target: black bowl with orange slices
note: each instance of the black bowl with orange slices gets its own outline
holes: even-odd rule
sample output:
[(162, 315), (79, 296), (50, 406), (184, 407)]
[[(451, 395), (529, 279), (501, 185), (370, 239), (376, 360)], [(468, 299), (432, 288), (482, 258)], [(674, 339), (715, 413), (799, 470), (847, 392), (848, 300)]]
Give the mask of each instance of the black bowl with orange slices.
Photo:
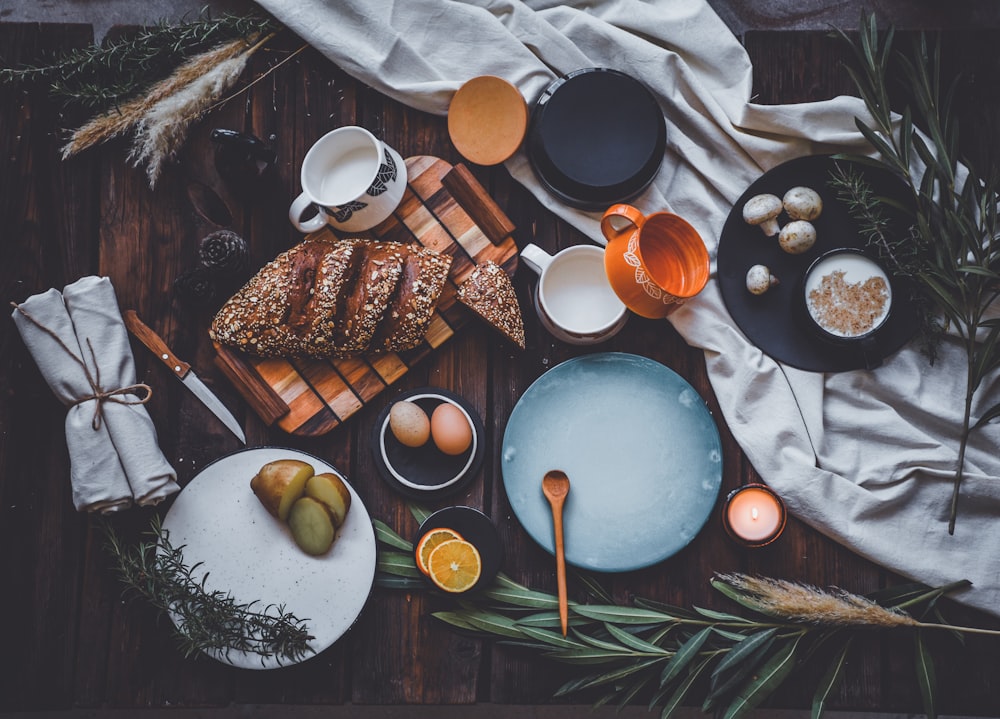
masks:
[(503, 552), (497, 528), (489, 517), (477, 509), (465, 506), (453, 506), (436, 511), (422, 522), (413, 540), (416, 565), (430, 585), (445, 592), (457, 594), (476, 590), (489, 585), (495, 577), (503, 562)]

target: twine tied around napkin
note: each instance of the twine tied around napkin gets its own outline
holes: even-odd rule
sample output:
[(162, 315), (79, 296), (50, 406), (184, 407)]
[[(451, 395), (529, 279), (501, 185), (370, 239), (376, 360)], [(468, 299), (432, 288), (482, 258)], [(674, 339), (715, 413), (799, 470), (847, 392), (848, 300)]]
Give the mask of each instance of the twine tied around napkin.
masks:
[[(95, 431), (100, 430), (103, 415), (102, 408), (104, 402), (109, 401), (125, 404), (145, 404), (152, 396), (152, 388), (146, 383), (135, 383), (112, 390), (105, 390), (100, 383), (100, 371), (90, 338), (85, 339), (96, 369), (93, 375), (84, 361), (79, 357), (50, 329), (37, 320), (21, 305), (12, 301), (10, 305), (20, 312), (31, 322), (42, 331), (46, 333), (64, 350), (67, 355), (81, 367), (93, 392), (70, 403), (71, 407), (96, 399), (92, 425)], [(135, 399), (122, 399), (131, 395)], [(141, 397), (139, 391), (144, 393)]]
[(80, 511), (114, 512), (135, 504), (153, 505), (179, 490), (176, 475), (157, 444), (156, 430), (144, 406), (152, 395), (152, 388), (137, 380), (129, 341), (110, 280), (92, 276), (80, 279), (59, 291), (53, 289), (31, 296), (22, 303), (14, 303), (13, 319), (28, 349), (53, 393), (68, 408), (65, 424), (74, 506)]

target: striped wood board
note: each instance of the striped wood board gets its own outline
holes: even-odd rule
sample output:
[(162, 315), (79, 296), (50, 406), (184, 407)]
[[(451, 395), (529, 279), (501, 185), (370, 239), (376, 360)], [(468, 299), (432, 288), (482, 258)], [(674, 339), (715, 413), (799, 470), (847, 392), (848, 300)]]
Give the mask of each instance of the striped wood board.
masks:
[(491, 259), (501, 265), (510, 276), (516, 270), (518, 254), (512, 235), (514, 226), (464, 165), (453, 165), (432, 156), (407, 158), (407, 189), (399, 207), (390, 218), (362, 236), (398, 242), (417, 242), (453, 257), (448, 283), (443, 291), (424, 341), (412, 350), (328, 361), (305, 359), (261, 359), (215, 343), (216, 363), (253, 409), (269, 425), (275, 424), (290, 434), (316, 437), (336, 428), (476, 316), (456, 300), (456, 290), (478, 264)]

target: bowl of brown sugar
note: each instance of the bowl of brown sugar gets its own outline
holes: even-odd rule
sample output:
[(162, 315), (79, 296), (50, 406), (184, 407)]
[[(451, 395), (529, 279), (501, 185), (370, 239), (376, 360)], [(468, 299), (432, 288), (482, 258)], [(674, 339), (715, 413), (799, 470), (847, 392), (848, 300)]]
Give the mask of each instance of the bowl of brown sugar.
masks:
[(885, 324), (891, 312), (893, 300), (892, 283), (886, 270), (876, 261), (857, 248), (840, 248), (825, 253), (814, 260), (805, 273), (802, 282), (802, 300), (807, 321), (820, 338), (836, 344), (860, 344), (870, 340)]

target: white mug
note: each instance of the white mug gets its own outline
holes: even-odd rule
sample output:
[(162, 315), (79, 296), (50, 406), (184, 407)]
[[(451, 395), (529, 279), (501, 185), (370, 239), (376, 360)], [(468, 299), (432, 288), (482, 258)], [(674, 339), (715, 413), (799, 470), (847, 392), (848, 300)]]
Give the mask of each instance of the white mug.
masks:
[[(328, 224), (339, 231), (360, 232), (374, 227), (389, 217), (399, 204), (406, 187), (406, 166), (399, 154), (364, 128), (353, 126), (345, 126), (329, 132), (314, 143), (303, 160), (300, 176), (303, 192), (291, 203), (288, 219), (302, 232), (317, 231)], [(311, 205), (318, 207), (317, 215), (302, 221), (302, 215)]]
[(534, 296), (536, 311), (543, 326), (556, 338), (571, 344), (582, 345), (595, 344), (609, 339), (624, 326), (628, 318), (627, 308), (617, 296), (609, 283), (604, 268), (604, 249), (589, 245), (579, 245), (566, 248), (552, 256), (534, 244), (528, 244), (519, 254), (527, 266), (539, 275)]

